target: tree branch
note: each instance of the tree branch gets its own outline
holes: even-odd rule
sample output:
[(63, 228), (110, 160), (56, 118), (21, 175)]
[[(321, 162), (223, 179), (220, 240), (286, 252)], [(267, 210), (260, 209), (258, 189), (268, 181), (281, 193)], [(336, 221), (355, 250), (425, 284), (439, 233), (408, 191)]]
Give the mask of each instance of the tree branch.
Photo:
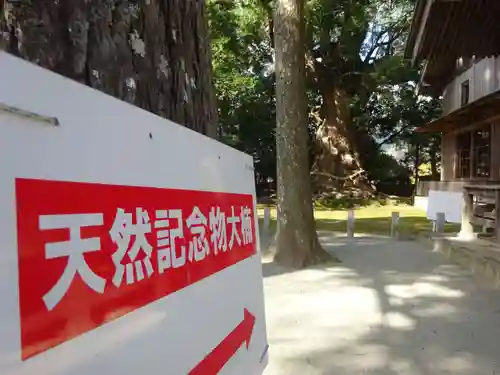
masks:
[(268, 30), (270, 41), (271, 48), (274, 49), (274, 28), (273, 9), (272, 0), (260, 0), (261, 5), (264, 9), (266, 12), (268, 24)]
[(366, 171), (362, 169), (361, 169), (348, 176), (336, 176), (329, 173), (324, 172), (320, 172), (316, 171), (311, 172), (311, 175), (320, 175), (332, 178), (332, 179), (344, 181), (352, 179), (359, 175), (360, 175)]
[(375, 150), (379, 150), (383, 145), (389, 142), (399, 135), (401, 134), (413, 124), (409, 123), (401, 128), (401, 129), (393, 133), (389, 136), (387, 137), (375, 146)]
[(385, 31), (380, 33), (379, 33), (372, 46), (366, 56), (364, 60), (363, 60), (365, 63), (372, 59), (372, 56), (374, 52), (375, 52), (379, 45), (379, 43), (383, 36), (384, 36), (388, 33)]
[[(374, 42), (368, 53), (363, 61), (366, 63), (374, 59), (375, 58), (374, 53), (382, 47), (387, 46), (391, 44), (402, 35), (404, 28), (400, 21), (388, 27), (385, 31), (381, 31)], [(394, 32), (390, 38), (386, 41), (381, 42), (382, 38), (392, 32)]]

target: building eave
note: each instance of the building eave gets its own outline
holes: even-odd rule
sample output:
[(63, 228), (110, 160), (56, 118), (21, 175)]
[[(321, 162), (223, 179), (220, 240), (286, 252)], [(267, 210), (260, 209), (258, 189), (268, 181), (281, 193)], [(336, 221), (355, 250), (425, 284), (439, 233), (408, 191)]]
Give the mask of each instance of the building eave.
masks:
[(411, 60), (414, 66), (425, 60), (427, 67), (422, 77), (422, 81), (434, 87), (439, 91), (452, 79), (455, 71), (457, 59), (472, 57), (478, 59), (500, 55), (500, 6), (500, 1), (496, 0), (418, 0), (405, 50), (405, 56)]
[(421, 20), (423, 13), (424, 8), (427, 1), (425, 0), (417, 0), (414, 9), (412, 21), (410, 29), (405, 46), (405, 50), (404, 54), (405, 58), (412, 59), (414, 58), (413, 54), (416, 41), (416, 37), (421, 25)]
[(425, 133), (446, 133), (457, 130), (469, 125), (484, 123), (500, 117), (500, 111), (497, 109), (500, 108), (500, 90), (498, 90), (466, 105), (435, 120), (422, 127), (416, 129), (416, 132)]

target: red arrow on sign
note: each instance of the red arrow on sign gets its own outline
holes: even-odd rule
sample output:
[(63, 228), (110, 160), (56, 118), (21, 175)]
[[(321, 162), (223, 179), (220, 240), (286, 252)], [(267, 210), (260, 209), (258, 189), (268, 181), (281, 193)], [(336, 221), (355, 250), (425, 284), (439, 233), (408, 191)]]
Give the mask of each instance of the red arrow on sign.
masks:
[(246, 345), (247, 351), (249, 346), (255, 322), (255, 317), (245, 307), (244, 312), (244, 318), (209, 354), (190, 371), (188, 375), (216, 375), (238, 350), (244, 342)]

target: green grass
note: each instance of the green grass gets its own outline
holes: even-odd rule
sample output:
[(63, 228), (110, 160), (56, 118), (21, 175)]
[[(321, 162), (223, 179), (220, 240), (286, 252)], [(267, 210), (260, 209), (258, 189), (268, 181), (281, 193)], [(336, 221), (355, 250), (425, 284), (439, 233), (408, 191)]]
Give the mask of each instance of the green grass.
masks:
[[(392, 212), (396, 211), (400, 213), (399, 230), (401, 233), (412, 235), (422, 232), (428, 232), (432, 230), (432, 224), (426, 217), (426, 212), (412, 206), (395, 201), (382, 204), (377, 202), (355, 209), (355, 233), (378, 234), (386, 235), (390, 233), (391, 220)], [(339, 232), (346, 232), (347, 210), (334, 210), (323, 208), (315, 208), (315, 215), (318, 230), (334, 231)], [(275, 230), (276, 224), (276, 210), (275, 206), (269, 206), (271, 209), (271, 228)], [(455, 224), (445, 224), (445, 232), (455, 232), (459, 231), (459, 225)], [(259, 205), (258, 212), (260, 220), (262, 219), (265, 206)]]
[(337, 198), (332, 197), (320, 199), (315, 201), (315, 210), (344, 210), (372, 206), (380, 206), (403, 205), (407, 205), (411, 204), (411, 198), (407, 197), (399, 197), (379, 196), (377, 197), (368, 199), (343, 197)]

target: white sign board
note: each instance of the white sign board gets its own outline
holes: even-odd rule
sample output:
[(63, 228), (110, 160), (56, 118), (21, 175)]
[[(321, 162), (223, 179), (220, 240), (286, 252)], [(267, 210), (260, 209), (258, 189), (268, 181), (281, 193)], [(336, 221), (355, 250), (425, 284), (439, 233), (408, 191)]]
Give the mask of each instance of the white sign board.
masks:
[(0, 375), (56, 374), (61, 375), (114, 374), (127, 375), (261, 374), (267, 363), (267, 347), (253, 165), (251, 157), (178, 125), (4, 53), (0, 52), (0, 242), (0, 299)]
[(446, 222), (455, 223), (461, 223), (461, 216), (463, 201), (463, 196), (461, 192), (454, 192), (430, 190), (429, 193), (427, 208), (427, 218), (431, 220), (436, 220), (436, 215), (439, 213), (444, 213)]

